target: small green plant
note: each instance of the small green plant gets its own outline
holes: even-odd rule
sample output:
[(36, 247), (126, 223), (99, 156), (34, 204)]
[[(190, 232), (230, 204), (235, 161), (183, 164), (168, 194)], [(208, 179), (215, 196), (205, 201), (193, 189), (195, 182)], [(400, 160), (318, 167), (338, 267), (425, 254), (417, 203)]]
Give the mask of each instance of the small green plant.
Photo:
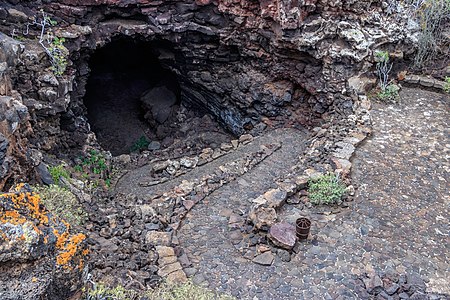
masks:
[(101, 174), (102, 171), (106, 171), (108, 167), (104, 155), (99, 152), (95, 150), (90, 150), (88, 156), (82, 158), (82, 165), (77, 168), (78, 169), (83, 169), (83, 167), (87, 167), (89, 169), (95, 174)]
[(61, 177), (68, 179), (71, 177), (66, 169), (66, 167), (62, 164), (56, 166), (52, 166), (48, 168), (49, 172), (52, 177), (54, 183), (57, 184), (58, 184)]
[(446, 75), (445, 80), (444, 86), (443, 88), (446, 93), (450, 93), (450, 77), (447, 77)]
[(399, 98), (399, 92), (400, 88), (397, 85), (393, 84), (389, 84), (386, 88), (377, 94), (377, 98), (380, 100), (387, 102), (389, 101), (394, 102), (396, 102)]
[(177, 285), (163, 284), (161, 286), (150, 292), (146, 295), (149, 300), (183, 300), (187, 299), (198, 300), (233, 300), (237, 299), (228, 295), (218, 293), (203, 287), (196, 285), (191, 282), (186, 283)]
[(54, 74), (58, 76), (62, 75), (65, 71), (67, 66), (67, 60), (68, 52), (66, 48), (64, 46), (65, 39), (63, 38), (53, 37), (53, 38), (49, 44), (49, 47), (46, 49), (52, 61), (52, 67)]
[(131, 145), (130, 152), (139, 152), (143, 150), (147, 149), (150, 143), (145, 136), (141, 136), (132, 146)]
[[(41, 17), (35, 17), (32, 23), (27, 23), (25, 31), (23, 31), (23, 35), (26, 36), (29, 34), (29, 30), (30, 26), (36, 26), (40, 29), (39, 40), (38, 38), (39, 43), (43, 48), (49, 57), (52, 65), (52, 69), (55, 75), (60, 76), (65, 72), (67, 65), (67, 59), (70, 52), (64, 46), (65, 39), (57, 37), (52, 33), (51, 27), (57, 25), (56, 21), (51, 19), (47, 14), (47, 13), (41, 10)], [(15, 30), (13, 30), (13, 35), (16, 35)]]
[(60, 218), (61, 218), (73, 225), (82, 225), (86, 221), (88, 216), (86, 212), (85, 212), (74, 194), (65, 188), (57, 185), (53, 185), (46, 186), (36, 186), (33, 188), (36, 193), (40, 195), (42, 202), (47, 209)]
[(377, 95), (376, 93), (376, 98), (383, 101), (397, 101), (399, 97), (399, 88), (397, 85), (390, 83), (393, 81), (389, 81), (389, 74), (392, 68), (393, 64), (389, 62), (389, 53), (386, 51), (375, 51), (375, 57), (377, 73), (379, 78), (379, 83), (381, 91)]
[(22, 35), (17, 34), (16, 30), (17, 31), (15, 28), (14, 28), (11, 33), (11, 37), (18, 41), (24, 41), (25, 39), (26, 38)]
[(111, 185), (111, 179), (107, 178), (106, 180), (105, 178), (105, 185), (109, 188)]
[(74, 166), (74, 169), (84, 181), (88, 181), (88, 186), (92, 188), (96, 188), (99, 186), (103, 185), (108, 188), (109, 188), (111, 184), (111, 180), (110, 176), (111, 168), (108, 163), (107, 160), (103, 154), (96, 150), (90, 150), (86, 155), (79, 158), (80, 163)]
[(331, 173), (330, 173), (314, 178), (310, 179), (308, 183), (308, 188), (309, 198), (312, 204), (320, 205), (321, 204), (333, 204), (337, 203), (342, 200), (345, 193), (346, 187), (342, 182), (338, 176)]
[(87, 292), (86, 300), (132, 300), (137, 299), (137, 292), (132, 290), (128, 290), (121, 286), (118, 286), (114, 288), (110, 288), (102, 284), (96, 284), (92, 289)]

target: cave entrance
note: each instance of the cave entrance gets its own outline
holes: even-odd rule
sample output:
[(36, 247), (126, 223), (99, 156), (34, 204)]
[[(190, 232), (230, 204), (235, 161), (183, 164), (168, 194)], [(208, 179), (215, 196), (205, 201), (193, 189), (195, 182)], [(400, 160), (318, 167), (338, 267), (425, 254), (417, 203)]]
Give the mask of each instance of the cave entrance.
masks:
[(89, 65), (91, 70), (86, 87), (86, 92), (84, 100), (91, 129), (96, 135), (98, 142), (105, 150), (109, 150), (114, 155), (129, 153), (134, 148), (141, 146), (154, 138), (156, 125), (166, 122), (180, 101), (180, 87), (176, 75), (162, 66), (154, 49), (165, 46), (163, 41), (147, 42), (130, 38), (122, 38), (112, 41), (95, 52), (90, 58)]

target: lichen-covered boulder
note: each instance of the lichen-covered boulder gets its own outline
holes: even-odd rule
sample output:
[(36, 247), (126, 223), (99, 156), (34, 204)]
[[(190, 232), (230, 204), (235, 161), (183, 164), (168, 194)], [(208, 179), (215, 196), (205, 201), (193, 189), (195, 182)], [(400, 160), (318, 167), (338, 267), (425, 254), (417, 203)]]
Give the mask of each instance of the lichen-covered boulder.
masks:
[(8, 193), (0, 194), (0, 299), (19, 299), (23, 300), (30, 299), (67, 299), (81, 288), (84, 265), (84, 258), (88, 251), (84, 243), (85, 235), (81, 233), (76, 234), (72, 232), (69, 224), (53, 215), (42, 206), (39, 196), (33, 192), (27, 184), (18, 184), (16, 188)]
[(266, 206), (261, 204), (257, 204), (253, 206), (252, 207), (248, 216), (249, 219), (254, 225), (257, 229), (261, 229), (264, 227), (270, 227), (277, 222), (277, 214), (274, 208), (270, 207), (266, 207)]

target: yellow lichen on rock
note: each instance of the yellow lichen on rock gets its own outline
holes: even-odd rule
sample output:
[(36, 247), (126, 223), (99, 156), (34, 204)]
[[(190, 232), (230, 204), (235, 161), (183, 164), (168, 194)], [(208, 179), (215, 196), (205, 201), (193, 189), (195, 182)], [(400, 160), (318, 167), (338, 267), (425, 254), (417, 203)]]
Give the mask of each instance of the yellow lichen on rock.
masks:
[[(62, 245), (61, 250), (62, 251), (57, 257), (57, 264), (69, 267), (67, 265), (76, 254), (79, 246), (85, 239), (85, 235), (80, 233), (81, 234), (78, 234), (73, 236), (67, 241)], [(83, 254), (83, 250), (81, 253)]]
[[(32, 255), (33, 257), (40, 256), (47, 256), (51, 255), (55, 260), (55, 264), (66, 269), (82, 268), (84, 259), (83, 258), (87, 253), (83, 241), (87, 238), (83, 233), (71, 234), (71, 227), (69, 223), (55, 216), (42, 205), (40, 196), (33, 192), (28, 185), (18, 184), (12, 192), (8, 193), (0, 194), (0, 225), (2, 240), (5, 241), (9, 240), (14, 241), (15, 245), (13, 249), (23, 249), (24, 253), (28, 253), (34, 249), (41, 248), (40, 252)], [(36, 247), (39, 243), (43, 247)]]
[(43, 224), (44, 225), (48, 224), (48, 211), (42, 208), (40, 204), (40, 196), (31, 192), (19, 192), (21, 187), (22, 189), (24, 184), (18, 184), (15, 189), (16, 192), (10, 193), (0, 194), (0, 198), (6, 199), (10, 199), (13, 203), (13, 207), (11, 207), (7, 210), (3, 211), (4, 210), (0, 211), (0, 222), (5, 223), (22, 224), (27, 220), (22, 215), (23, 211), (27, 211), (31, 217), (39, 221), (38, 224)]

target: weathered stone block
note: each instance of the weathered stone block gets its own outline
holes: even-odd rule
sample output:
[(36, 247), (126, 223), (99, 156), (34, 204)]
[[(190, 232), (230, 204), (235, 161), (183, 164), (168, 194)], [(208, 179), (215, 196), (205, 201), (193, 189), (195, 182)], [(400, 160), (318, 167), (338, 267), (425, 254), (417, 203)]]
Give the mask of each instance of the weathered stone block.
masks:
[(187, 277), (184, 271), (180, 270), (174, 272), (169, 274), (166, 278), (166, 279), (169, 283), (173, 283), (178, 284), (184, 283), (187, 281)]
[(172, 247), (162, 246), (156, 246), (155, 248), (157, 253), (160, 258), (163, 257), (175, 256), (175, 253), (173, 248)]
[(153, 245), (162, 246), (168, 246), (171, 244), (172, 234), (173, 233), (167, 232), (154, 231), (150, 231), (146, 233), (145, 239), (146, 243)]
[(162, 277), (165, 277), (170, 274), (176, 271), (181, 270), (182, 270), (182, 267), (180, 263), (178, 262), (174, 262), (176, 263), (169, 264), (164, 266), (158, 270), (157, 274)]
[(277, 214), (274, 208), (271, 208), (258, 205), (254, 205), (256, 206), (253, 206), (249, 214), (249, 218), (253, 223), (259, 229), (264, 226), (271, 226), (276, 222), (277, 218)]
[(266, 192), (263, 196), (267, 201), (268, 208), (269, 207), (271, 207), (277, 209), (281, 207), (284, 203), (287, 197), (287, 192), (281, 189), (277, 188), (278, 189), (272, 189)]

